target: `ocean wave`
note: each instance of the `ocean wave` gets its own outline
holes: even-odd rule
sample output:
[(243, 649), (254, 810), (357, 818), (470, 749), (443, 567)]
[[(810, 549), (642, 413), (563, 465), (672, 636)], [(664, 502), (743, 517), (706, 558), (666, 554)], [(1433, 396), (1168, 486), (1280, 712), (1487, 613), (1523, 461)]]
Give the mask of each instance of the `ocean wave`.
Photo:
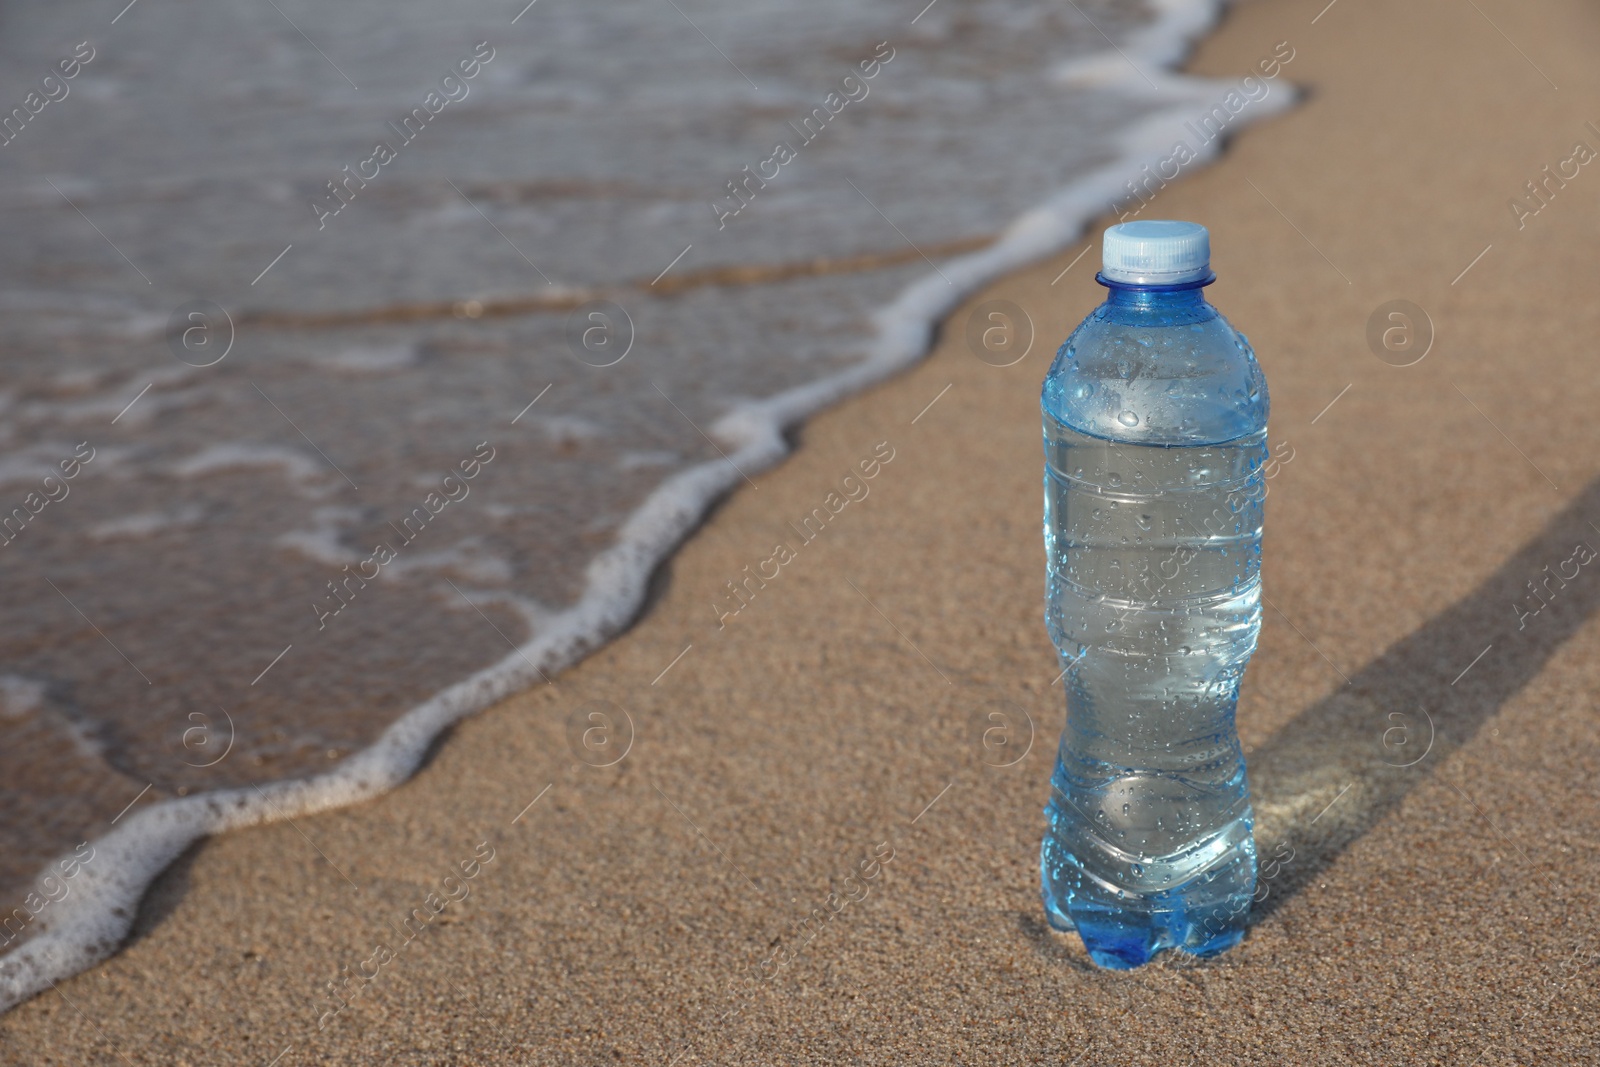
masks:
[[(762, 398), (735, 400), (707, 428), (725, 455), (673, 470), (675, 450), (639, 446), (612, 463), (614, 468), (666, 473), (617, 527), (612, 543), (585, 564), (580, 596), (565, 607), (548, 607), (532, 596), (492, 590), (471, 593), (469, 604), (500, 599), (530, 630), (527, 640), (497, 661), (445, 687), (399, 716), (374, 740), (323, 773), (166, 798), (123, 812), (109, 831), (92, 840), (95, 861), (79, 868), (68, 895), (40, 913), (35, 933), (0, 962), (0, 1008), (7, 1008), (112, 954), (128, 933), (145, 889), (183, 851), (205, 835), (341, 807), (380, 796), (414, 774), (435, 738), (455, 723), (570, 666), (624, 630), (642, 610), (652, 574), (722, 497), (738, 487), (745, 475), (772, 468), (789, 453), (786, 433), (820, 410), (900, 373), (926, 356), (940, 321), (970, 295), (1010, 271), (1060, 252), (1081, 238), (1087, 222), (1127, 204), (1130, 183), (1167, 157), (1200, 106), (1216, 99), (1233, 84), (1175, 74), (1172, 70), (1221, 13), (1221, 0), (1155, 0), (1152, 21), (1125, 35), (1120, 46), (1059, 65), (1050, 75), (1056, 83), (1093, 87), (1094, 93), (1156, 102), (1117, 133), (1109, 161), (1085, 172), (1015, 217), (985, 246), (943, 259), (934, 270), (903, 283), (890, 301), (873, 312), (864, 357)], [(320, 500), (339, 479), (301, 448), (241, 441), (217, 442), (165, 463), (182, 479), (259, 466), (277, 471), (303, 496)], [(351, 512), (326, 506), (279, 543), (323, 566), (358, 558), (341, 537)], [(403, 372), (420, 358), (416, 348), (348, 347), (329, 361), (334, 368), (367, 376)], [(175, 507), (96, 527), (100, 537), (133, 536), (194, 521), (195, 511)], [(578, 415), (542, 423), (544, 435), (593, 437), (597, 431)], [(1293, 97), (1283, 90), (1238, 117), (1241, 125), (1282, 109)], [(421, 571), (473, 565), (473, 557), (442, 547)], [(486, 580), (504, 576), (486, 548), (476, 560)], [(1210, 159), (1220, 150), (1221, 138), (1193, 146), (1196, 162)], [(749, 213), (789, 211), (776, 196), (749, 206)], [(504, 55), (495, 75), (505, 77), (510, 60)]]

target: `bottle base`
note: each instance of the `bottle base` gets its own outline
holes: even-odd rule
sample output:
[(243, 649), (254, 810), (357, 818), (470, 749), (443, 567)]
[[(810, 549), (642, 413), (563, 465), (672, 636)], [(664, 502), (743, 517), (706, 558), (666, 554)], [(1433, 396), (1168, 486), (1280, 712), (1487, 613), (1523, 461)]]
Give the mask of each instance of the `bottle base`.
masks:
[[(1042, 900), (1048, 924), (1059, 932), (1077, 932), (1094, 964), (1106, 969), (1127, 970), (1143, 966), (1164, 950), (1175, 949), (1200, 958), (1215, 956), (1242, 942), (1254, 884), (1253, 850), (1191, 885), (1131, 900), (1111, 898), (1106, 887), (1066, 857), (1066, 863), (1051, 864), (1052, 839), (1045, 838), (1041, 871)], [(1228, 873), (1239, 879), (1236, 893), (1217, 894)], [(1208, 882), (1210, 892), (1196, 892)]]
[(1045, 906), (1047, 921), (1052, 928), (1065, 933), (1077, 932), (1092, 961), (1101, 968), (1112, 970), (1132, 970), (1150, 963), (1162, 950), (1175, 949), (1200, 958), (1216, 956), (1241, 943), (1245, 932), (1242, 924), (1213, 933), (1191, 921), (1183, 913), (1161, 912), (1139, 914), (1096, 908), (1073, 908), (1075, 915), (1067, 916), (1046, 897)]

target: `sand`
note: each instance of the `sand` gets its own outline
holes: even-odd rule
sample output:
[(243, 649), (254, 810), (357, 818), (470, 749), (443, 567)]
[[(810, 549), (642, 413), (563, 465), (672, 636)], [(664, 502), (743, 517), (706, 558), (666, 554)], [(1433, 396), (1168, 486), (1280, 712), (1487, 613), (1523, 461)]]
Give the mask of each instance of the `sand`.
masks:
[[(1306, 106), (1238, 137), (1223, 162), (1163, 188), (1144, 216), (1196, 218), (1213, 228), (1218, 304), (1252, 339), (1272, 386), (1271, 442), (1288, 446), (1267, 502), (1266, 623), (1238, 713), (1255, 795), (1267, 893), (1244, 944), (1213, 962), (1174, 957), (1130, 974), (1095, 970), (1075, 938), (1045, 928), (1037, 896), (1037, 845), (1062, 697), (1042, 623), (1036, 388), (1055, 343), (1100, 297), (1083, 246), (995, 285), (956, 314), (924, 366), (809, 423), (795, 457), (730, 498), (663, 571), (655, 600), (634, 630), (551, 684), (509, 700), (460, 726), (405, 788), (362, 807), (236, 833), (191, 850), (154, 888), (120, 954), (0, 1019), (0, 1053), (8, 1063), (310, 1064), (827, 1063), (1585, 1063), (1596, 1057), (1593, 921), (1600, 847), (1594, 695), (1600, 680), (1600, 580), (1582, 566), (1536, 613), (1525, 582), (1566, 569), (1580, 540), (1600, 548), (1600, 467), (1593, 446), (1597, 174), (1585, 165), (1519, 220), (1507, 201), (1583, 142), (1599, 149), (1600, 13), (1571, 0), (1540, 5), (1262, 1), (1240, 5), (1192, 61), (1196, 73), (1243, 74), (1287, 39)], [(971, 308), (999, 297), (1027, 310), (1039, 339), (1022, 362), (1000, 369), (975, 359), (964, 339)], [(1396, 298), (1424, 307), (1436, 334), (1420, 363), (1392, 367), (1367, 348), (1368, 317)], [(893, 456), (810, 544), (791, 528), (876, 452)], [(735, 617), (723, 587), (782, 542), (795, 554)]]

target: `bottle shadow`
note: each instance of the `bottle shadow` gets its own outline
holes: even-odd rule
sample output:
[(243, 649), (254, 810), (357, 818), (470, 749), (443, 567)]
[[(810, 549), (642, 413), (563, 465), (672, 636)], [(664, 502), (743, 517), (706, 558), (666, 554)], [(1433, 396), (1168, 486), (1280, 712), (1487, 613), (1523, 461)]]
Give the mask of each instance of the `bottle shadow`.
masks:
[(1303, 711), (1248, 757), (1261, 869), (1250, 925), (1261, 922), (1314, 881), (1349, 848), (1424, 783), (1438, 777), (1474, 805), (1472, 790), (1440, 773), (1444, 761), (1472, 740), (1484, 723), (1541, 671), (1556, 652), (1600, 607), (1600, 561), (1594, 553), (1600, 542), (1600, 479), (1591, 482), (1534, 537), (1470, 592), (1382, 653), (1335, 691)]

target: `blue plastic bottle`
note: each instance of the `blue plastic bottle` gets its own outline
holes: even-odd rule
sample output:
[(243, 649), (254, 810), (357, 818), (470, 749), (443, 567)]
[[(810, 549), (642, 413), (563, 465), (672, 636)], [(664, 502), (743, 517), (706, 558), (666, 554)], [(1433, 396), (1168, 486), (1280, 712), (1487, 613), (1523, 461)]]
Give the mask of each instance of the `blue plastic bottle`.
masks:
[(1051, 925), (1076, 929), (1097, 965), (1134, 968), (1169, 946), (1206, 957), (1240, 941), (1258, 872), (1248, 785), (1234, 722), (1239, 684), (1260, 628), (1259, 562), (1269, 393), (1249, 343), (1202, 296), (1211, 280), (1208, 232), (1197, 223), (1138, 220), (1106, 230), (1100, 276), (1109, 294), (1063, 344), (1044, 381), (1041, 400), (1046, 461), (1044, 531), (1048, 560), (1046, 622), (1065, 674), (1067, 718), (1054, 771), (1041, 857), (1043, 901)]

